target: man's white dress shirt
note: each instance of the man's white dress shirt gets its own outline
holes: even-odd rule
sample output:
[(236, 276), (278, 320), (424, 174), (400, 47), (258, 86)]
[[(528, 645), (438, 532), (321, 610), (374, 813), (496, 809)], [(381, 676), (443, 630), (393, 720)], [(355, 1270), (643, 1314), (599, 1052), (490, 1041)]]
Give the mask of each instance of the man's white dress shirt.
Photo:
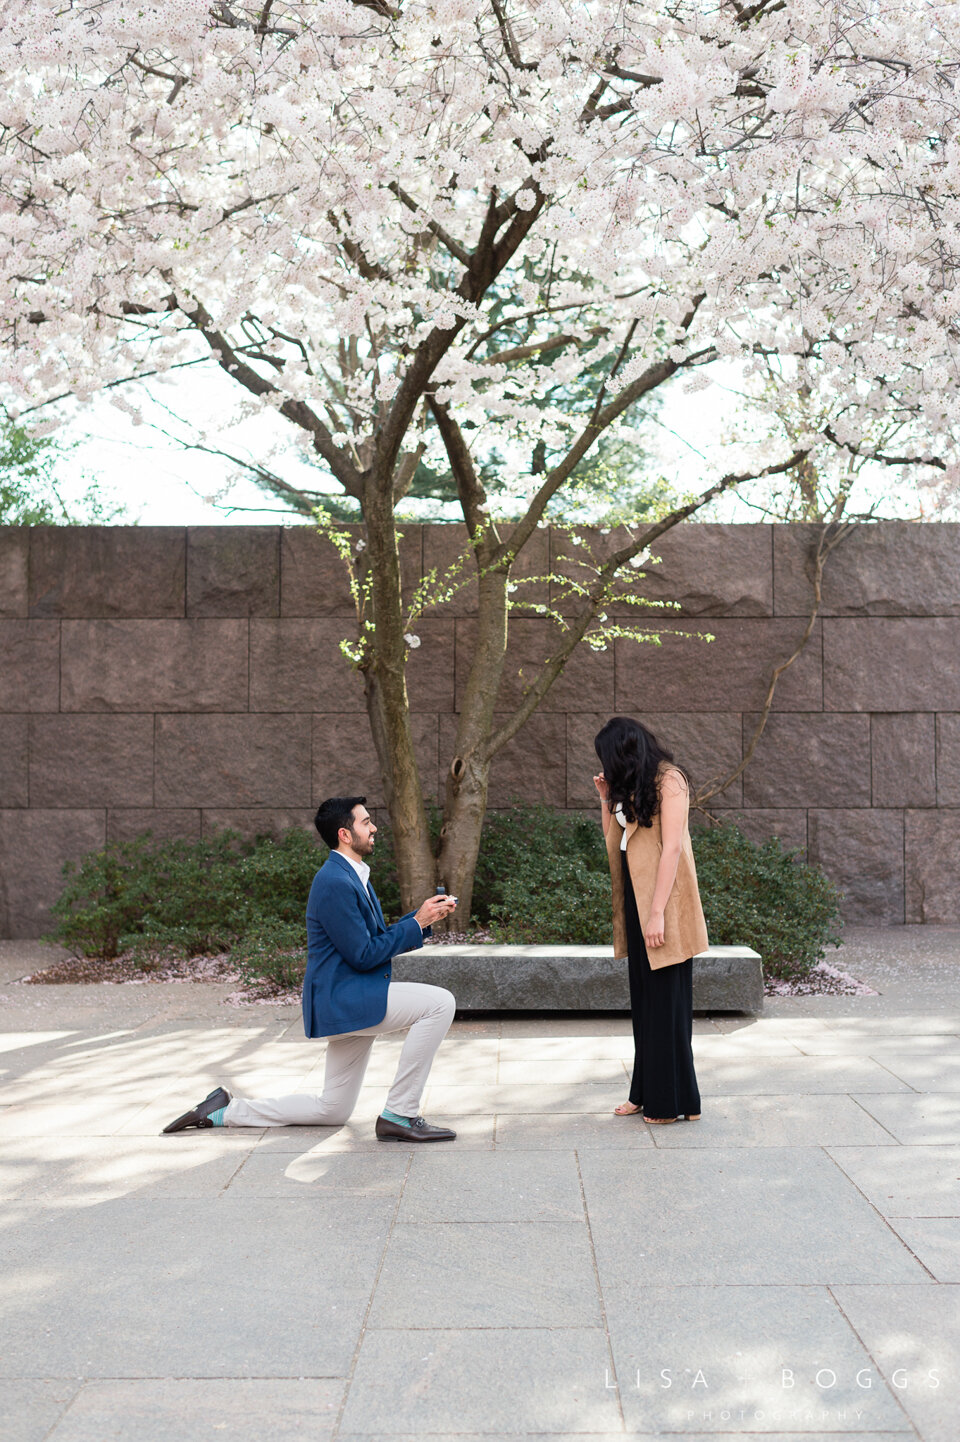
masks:
[[(365, 862), (353, 859), (352, 857), (341, 851), (339, 854), (348, 862), (355, 871), (359, 878), (365, 890), (368, 890), (368, 886), (370, 874), (370, 866)], [(423, 934), (423, 928), (416, 916), (414, 917)]]

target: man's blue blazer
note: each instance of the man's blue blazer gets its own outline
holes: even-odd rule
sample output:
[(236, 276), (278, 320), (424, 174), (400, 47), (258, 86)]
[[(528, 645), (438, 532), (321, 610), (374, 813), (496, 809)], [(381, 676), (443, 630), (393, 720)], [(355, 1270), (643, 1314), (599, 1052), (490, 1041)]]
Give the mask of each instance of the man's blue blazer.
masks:
[(372, 886), (369, 895), (352, 865), (334, 850), (314, 877), (307, 905), (308, 962), (303, 986), (303, 1014), (306, 1037), (326, 1037), (362, 1029), (379, 1023), (385, 1017), (392, 956), (422, 947), (423, 936), (431, 934), (429, 927), (423, 933), (412, 911), (388, 928)]

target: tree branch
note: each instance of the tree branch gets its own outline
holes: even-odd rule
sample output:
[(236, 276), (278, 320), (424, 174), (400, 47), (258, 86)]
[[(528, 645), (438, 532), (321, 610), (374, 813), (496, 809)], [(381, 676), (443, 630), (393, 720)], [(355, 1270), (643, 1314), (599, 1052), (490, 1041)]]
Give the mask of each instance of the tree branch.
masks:
[[(100, 389), (104, 391), (150, 378), (157, 375), (166, 374), (170, 371), (197, 365), (206, 365), (210, 363), (210, 356), (203, 356), (192, 360), (175, 363), (162, 371), (158, 369), (120, 378), (103, 384)], [(48, 406), (73, 397), (74, 392), (64, 392), (31, 406), (18, 411), (18, 417), (29, 415)]]
[(337, 232), (345, 255), (355, 264), (362, 278), (366, 280), (380, 279), (393, 283), (393, 278), (388, 270), (378, 264), (368, 260), (359, 244), (350, 236), (345, 233), (336, 214), (328, 210), (327, 219)]
[[(543, 306), (502, 318), (479, 335), (471, 345), (464, 358), (470, 361), (478, 348), (494, 335), (506, 327), (536, 318), (541, 315), (555, 313), (559, 311), (584, 308), (596, 303), (594, 297), (585, 297), (581, 300)], [(616, 300), (629, 299), (648, 287), (637, 287), (627, 292), (615, 293), (612, 298)]]
[[(156, 427), (168, 438), (186, 450), (197, 451), (226, 459), (253, 474), (260, 485), (287, 503), (287, 510), (306, 517), (313, 517), (316, 506), (326, 498), (329, 493), (304, 491), (288, 482), (261, 464), (236, 455), (224, 449), (197, 442), (185, 441), (161, 427)], [(252, 510), (252, 507), (229, 507), (230, 510)]]
[(408, 194), (398, 182), (392, 180), (387, 187), (409, 210), (421, 218), (425, 229), (436, 237), (461, 264), (467, 267), (470, 263), (470, 252), (443, 227), (439, 223), (423, 213), (422, 208), (414, 198)]
[(174, 75), (151, 66), (138, 59), (135, 55), (131, 55), (130, 59), (135, 68), (146, 74), (171, 82), (171, 89), (166, 99), (166, 104), (172, 104), (183, 87), (187, 84), (189, 77), (185, 75)]
[[(279, 34), (291, 39), (297, 38), (298, 32), (291, 27), (260, 25), (263, 18), (255, 25), (239, 16), (233, 11), (226, 0), (217, 0), (211, 8), (211, 16), (227, 28), (249, 30), (256, 34)], [(269, 14), (270, 5), (266, 5), (266, 9)]]
[[(590, 420), (562, 461), (552, 468), (534, 497), (527, 511), (504, 544), (512, 558), (516, 556), (533, 533), (543, 516), (549, 501), (604, 430), (639, 398), (663, 383), (683, 367), (684, 362), (662, 360), (652, 364), (605, 407), (599, 409), (603, 394), (602, 389)], [(687, 333), (704, 298), (702, 293), (693, 298), (689, 310), (681, 322), (681, 334)]]
[[(561, 334), (556, 336), (533, 341), (484, 357), (479, 363), (485, 365), (503, 364), (520, 360), (539, 354), (558, 349), (572, 343), (580, 343), (581, 337), (571, 334)], [(603, 326), (596, 326), (589, 329), (588, 334), (589, 338), (607, 334), (610, 328)]]
[(947, 464), (941, 459), (934, 456), (890, 456), (877, 452), (865, 452), (853, 443), (840, 440), (831, 426), (827, 424), (821, 433), (834, 444), (861, 460), (874, 461), (888, 465), (927, 465), (944, 470)]
[(807, 456), (807, 450), (797, 450), (785, 461), (770, 465), (757, 472), (731, 473), (719, 480), (693, 501), (676, 509), (612, 555), (600, 569), (586, 599), (572, 620), (555, 655), (547, 660), (525, 694), (521, 704), (490, 738), (483, 753), (488, 761), (518, 732), (537, 708), (561, 673), (567, 660), (608, 598), (608, 590), (620, 569), (670, 530), (722, 493), (746, 481), (781, 473), (794, 467)]
[(524, 62), (520, 57), (519, 52), (510, 22), (506, 15), (504, 7), (500, 0), (491, 0), (492, 8), (496, 17), (507, 56), (511, 64), (515, 69), (523, 71), (533, 71), (537, 69), (537, 62)]
[[(480, 238), (455, 292), (461, 299), (471, 305), (476, 303), (509, 262), (536, 221), (545, 203), (545, 197), (533, 180), (520, 186), (534, 195), (534, 204), (528, 209), (508, 208), (506, 214), (511, 217), (504, 235), (497, 241), (496, 236), (503, 222), (497, 220), (503, 208), (496, 205), (492, 195)], [(377, 464), (382, 475), (391, 475), (407, 428), (434, 370), (466, 323), (466, 316), (458, 316), (453, 326), (444, 328), (434, 327), (418, 348), (395, 396), (384, 424), (376, 438)]]
[[(283, 394), (273, 383), (258, 374), (215, 326), (209, 313), (200, 301), (194, 297), (194, 310), (179, 307), (207, 342), (222, 369), (251, 393), (260, 397)], [(312, 436), (314, 447), (349, 494), (357, 498), (361, 495), (361, 475), (335, 444), (330, 431), (306, 403), (286, 396), (277, 408), (281, 414)]]
[(471, 540), (478, 538), (487, 522), (484, 511), (487, 501), (485, 490), (478, 476), (468, 447), (459, 426), (452, 417), (448, 406), (439, 404), (432, 396), (428, 396), (428, 404), (443, 440), (457, 487), (458, 496)]

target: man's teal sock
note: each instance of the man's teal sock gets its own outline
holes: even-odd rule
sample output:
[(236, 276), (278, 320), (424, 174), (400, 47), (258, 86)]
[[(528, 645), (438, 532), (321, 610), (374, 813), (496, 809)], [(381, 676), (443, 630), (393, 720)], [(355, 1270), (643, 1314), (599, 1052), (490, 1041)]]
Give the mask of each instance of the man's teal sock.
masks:
[(224, 1114), (227, 1107), (223, 1107), (209, 1114), (207, 1120), (214, 1126), (221, 1127), (225, 1125), (224, 1120)]
[(413, 1122), (411, 1118), (397, 1114), (385, 1108), (382, 1113), (385, 1118), (405, 1126), (411, 1126)]

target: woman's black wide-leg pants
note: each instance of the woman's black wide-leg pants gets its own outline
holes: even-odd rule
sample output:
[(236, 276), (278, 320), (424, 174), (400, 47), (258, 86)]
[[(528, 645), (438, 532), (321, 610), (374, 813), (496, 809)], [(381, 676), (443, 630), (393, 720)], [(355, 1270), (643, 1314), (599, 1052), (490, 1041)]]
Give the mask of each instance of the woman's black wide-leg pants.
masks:
[(692, 1052), (692, 958), (657, 970), (650, 967), (625, 853), (621, 850), (631, 1004), (636, 1060), (628, 1099), (648, 1117), (673, 1119), (684, 1113), (700, 1114), (701, 1105)]

